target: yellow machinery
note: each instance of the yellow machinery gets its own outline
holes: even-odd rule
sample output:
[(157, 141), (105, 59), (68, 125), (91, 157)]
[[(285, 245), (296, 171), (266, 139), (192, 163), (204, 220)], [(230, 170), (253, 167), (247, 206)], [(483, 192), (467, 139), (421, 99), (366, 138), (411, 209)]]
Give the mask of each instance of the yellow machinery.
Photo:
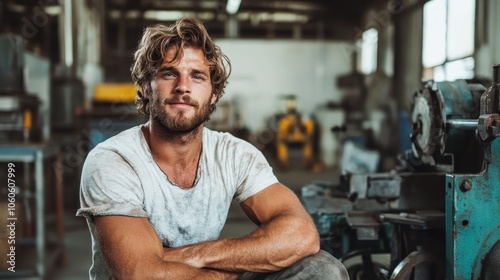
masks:
[[(146, 119), (138, 114), (134, 104), (137, 93), (137, 89), (133, 83), (102, 83), (96, 85), (94, 89), (94, 95), (92, 109), (88, 114), (88, 120), (90, 144), (90, 148), (94, 147), (99, 143), (115, 135), (128, 128), (144, 123)], [(108, 120), (110, 125), (103, 126), (103, 119)]]
[(137, 89), (133, 83), (102, 83), (104, 84), (99, 84), (95, 86), (94, 99), (95, 102), (121, 102), (128, 103), (126, 102), (134, 103), (136, 97)]
[(302, 120), (300, 114), (296, 111), (295, 102), (295, 96), (288, 96), (286, 99), (286, 104), (287, 110), (284, 116), (281, 117), (278, 122), (278, 129), (276, 138), (277, 140), (277, 154), (279, 162), (283, 168), (287, 168), (290, 166), (289, 159), (289, 148), (292, 146), (296, 146), (301, 145), (303, 153), (303, 167), (311, 167), (313, 163), (313, 142), (314, 124), (313, 120)]

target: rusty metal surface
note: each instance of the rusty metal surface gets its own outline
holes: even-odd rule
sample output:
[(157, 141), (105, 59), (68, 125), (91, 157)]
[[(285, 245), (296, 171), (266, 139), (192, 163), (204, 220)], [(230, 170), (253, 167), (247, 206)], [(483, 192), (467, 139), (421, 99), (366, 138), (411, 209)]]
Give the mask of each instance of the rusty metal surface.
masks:
[(482, 261), (500, 237), (500, 139), (495, 139), (491, 144), (492, 158), (484, 172), (478, 174), (458, 175), (448, 175), (446, 179), (446, 252), (449, 263), (447, 267), (447, 279), (479, 279), (482, 267)]

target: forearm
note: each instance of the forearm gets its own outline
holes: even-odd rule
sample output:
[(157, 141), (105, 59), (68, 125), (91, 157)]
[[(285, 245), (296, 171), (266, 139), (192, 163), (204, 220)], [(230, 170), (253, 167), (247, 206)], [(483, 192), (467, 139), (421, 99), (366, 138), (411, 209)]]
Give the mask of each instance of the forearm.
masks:
[(250, 234), (244, 237), (223, 239), (201, 243), (173, 249), (164, 249), (164, 259), (184, 262), (193, 266), (240, 272), (244, 271), (263, 272), (277, 271), (284, 268), (309, 255), (316, 253), (319, 249), (319, 238), (312, 222), (307, 218), (299, 218), (295, 215), (280, 215), (262, 226)]
[(196, 267), (183, 262), (163, 259), (163, 250), (162, 243), (152, 226), (147, 218), (135, 218), (123, 216), (103, 216), (94, 218), (97, 235), (97, 239), (107, 265), (114, 279), (182, 279), (227, 280), (238, 279), (240, 275), (236, 273), (227, 271), (206, 268)]
[(188, 269), (189, 273), (185, 273), (188, 271), (185, 269), (179, 269), (174, 273), (169, 273), (169, 278), (159, 278), (162, 279), (184, 279), (189, 280), (193, 279), (202, 280), (234, 280), (238, 279), (241, 275), (241, 273), (218, 270), (206, 268), (197, 268), (191, 267)]
[(238, 279), (241, 275), (241, 273), (218, 270), (206, 268), (197, 268), (188, 266), (186, 267), (179, 267), (180, 263), (175, 263), (176, 269), (168, 272), (168, 277), (161, 277), (158, 279), (184, 279), (189, 280), (193, 279), (202, 280), (234, 280)]
[(116, 272), (112, 274), (118, 279), (180, 279), (180, 280), (184, 279), (189, 280), (193, 279), (204, 280), (235, 280), (239, 278), (241, 274), (227, 271), (204, 268), (198, 268), (182, 263), (165, 261), (155, 258), (155, 261), (145, 261), (136, 265), (133, 269), (123, 270), (120, 273)]

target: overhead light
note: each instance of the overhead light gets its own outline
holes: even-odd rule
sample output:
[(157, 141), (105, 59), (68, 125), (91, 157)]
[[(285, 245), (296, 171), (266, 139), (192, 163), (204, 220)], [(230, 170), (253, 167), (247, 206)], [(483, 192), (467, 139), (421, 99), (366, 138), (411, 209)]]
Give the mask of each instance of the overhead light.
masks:
[(62, 7), (60, 6), (47, 6), (44, 8), (46, 13), (52, 16), (59, 15), (61, 13), (62, 9)]
[(227, 13), (233, 15), (237, 13), (239, 9), (241, 2), (241, 0), (228, 0), (226, 7), (226, 9)]
[(262, 22), (266, 22), (289, 23), (305, 23), (310, 19), (307, 15), (285, 12), (277, 12), (273, 13), (267, 12), (242, 12), (237, 14), (240, 21), (246, 21), (250, 20), (251, 24), (255, 26)]
[(144, 13), (144, 18), (149, 20), (166, 21), (173, 21), (177, 20), (181, 18), (186, 14), (181, 11), (161, 11), (149, 10)]
[(113, 19), (119, 19), (121, 15), (121, 12), (118, 10), (112, 10), (110, 11), (109, 12), (109, 17), (111, 17)]
[(211, 12), (200, 12), (196, 14), (196, 18), (200, 19), (201, 20), (211, 20), (215, 19), (215, 13)]
[(275, 22), (295, 22), (304, 23), (308, 21), (308, 17), (305, 15), (297, 14), (293, 13), (281, 12), (277, 12), (272, 14), (272, 20)]
[(8, 9), (11, 11), (18, 13), (25, 13), (26, 9), (24, 6), (17, 4), (12, 3), (8, 3)]
[(141, 17), (142, 13), (140, 11), (136, 10), (130, 10), (126, 12), (125, 17), (128, 19), (136, 19)]
[(175, 21), (182, 18), (196, 18), (202, 20), (212, 20), (215, 18), (215, 14), (211, 11), (205, 12), (201, 12), (195, 13), (197, 12), (181, 11), (175, 11), (169, 10), (171, 11), (159, 10), (161, 11), (155, 10), (148, 10), (144, 12), (143, 17), (148, 20), (159, 21)]

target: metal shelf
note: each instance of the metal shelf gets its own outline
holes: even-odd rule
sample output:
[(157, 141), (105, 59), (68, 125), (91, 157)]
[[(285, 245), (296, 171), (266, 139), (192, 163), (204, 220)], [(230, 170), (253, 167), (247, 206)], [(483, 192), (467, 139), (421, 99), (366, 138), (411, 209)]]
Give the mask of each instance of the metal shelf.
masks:
[[(63, 206), (62, 185), (62, 170), (59, 168), (52, 168), (55, 173), (55, 179), (56, 203), (57, 215), (56, 219), (57, 227), (57, 241), (48, 244), (48, 234), (46, 230), (47, 219), (45, 196), (46, 186), (45, 173), (51, 168), (45, 169), (44, 161), (51, 158), (56, 164), (61, 164), (62, 158), (60, 151), (60, 147), (56, 145), (42, 144), (30, 145), (32, 144), (11, 144), (9, 145), (0, 145), (0, 162), (25, 163), (34, 163), (35, 207), (35, 222), (36, 234), (34, 238), (35, 253), (34, 255), (35, 259), (34, 263), (35, 267), (32, 271), (21, 271), (0, 273), (0, 279), (10, 278), (15, 279), (45, 279), (47, 275), (47, 270), (59, 259), (64, 260), (65, 255), (64, 248)], [(32, 243), (33, 241), (28, 238), (19, 238), (26, 243)], [(26, 246), (23, 242), (17, 246)], [(50, 244), (50, 252), (47, 250)]]

